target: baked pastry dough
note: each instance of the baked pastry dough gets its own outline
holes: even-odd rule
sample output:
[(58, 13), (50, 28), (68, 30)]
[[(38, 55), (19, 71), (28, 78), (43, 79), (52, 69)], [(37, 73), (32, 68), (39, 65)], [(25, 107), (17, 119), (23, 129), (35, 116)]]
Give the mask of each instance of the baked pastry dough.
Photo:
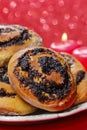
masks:
[(0, 25), (0, 67), (1, 67), (6, 64), (14, 53), (21, 49), (28, 47), (34, 47), (41, 46), (42, 44), (42, 40), (40, 36), (36, 33), (34, 31), (30, 30), (26, 27), (25, 27), (18, 25)]
[(49, 49), (45, 48), (40, 48), (28, 49), (30, 48), (19, 51), (15, 54), (11, 59), (8, 66), (8, 73), (10, 80), (12, 86), (15, 90), (20, 96), (22, 98), (27, 102), (31, 104), (36, 107), (46, 110), (51, 111), (62, 111), (68, 108), (74, 103), (76, 96), (76, 87), (74, 83), (73, 77), (67, 64), (63, 57), (55, 52)]
[(36, 108), (30, 105), (21, 99), (14, 91), (10, 85), (8, 76), (7, 72), (7, 68), (6, 66), (4, 67), (0, 67), (0, 114), (7, 115), (24, 115), (32, 113), (37, 110), (36, 109)]
[(82, 64), (74, 57), (71, 55), (66, 53), (62, 53), (62, 56), (64, 56), (68, 62), (70, 66), (72, 74), (73, 74), (76, 84), (77, 88), (77, 97), (75, 103), (76, 104), (77, 104), (87, 101), (87, 74), (86, 70)]

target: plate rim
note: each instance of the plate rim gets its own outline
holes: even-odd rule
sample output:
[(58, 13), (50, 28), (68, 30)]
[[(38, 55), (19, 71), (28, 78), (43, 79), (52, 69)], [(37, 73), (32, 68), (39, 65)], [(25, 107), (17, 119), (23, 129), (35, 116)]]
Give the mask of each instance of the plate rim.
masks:
[(46, 112), (46, 114), (42, 113), (44, 114), (38, 114), (40, 115), (35, 114), (37, 115), (34, 115), (30, 114), (32, 115), (18, 116), (9, 116), (5, 115), (7, 116), (3, 115), (0, 115), (0, 123), (22, 123), (20, 122), (27, 123), (35, 123), (45, 121), (54, 120), (55, 119), (67, 117), (72, 115), (76, 114), (85, 110), (87, 110), (87, 102), (80, 104), (70, 108), (70, 109), (67, 110), (63, 112), (49, 113)]

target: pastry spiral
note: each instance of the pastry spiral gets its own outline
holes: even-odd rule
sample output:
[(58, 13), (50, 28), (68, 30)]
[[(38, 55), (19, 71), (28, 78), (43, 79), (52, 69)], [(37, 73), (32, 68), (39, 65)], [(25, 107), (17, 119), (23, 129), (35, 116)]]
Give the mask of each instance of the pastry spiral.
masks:
[(40, 36), (36, 33), (34, 31), (30, 30), (26, 27), (25, 27), (18, 25), (0, 25), (0, 67), (4, 66), (7, 62), (8, 63), (9, 60), (14, 53), (21, 49), (28, 47), (34, 47), (41, 46), (42, 44), (42, 40)]
[(7, 115), (24, 115), (32, 113), (37, 110), (36, 109), (36, 108), (30, 105), (21, 99), (12, 88), (10, 84), (7, 72), (7, 66), (3, 66), (5, 67), (0, 67), (0, 114)]
[(69, 54), (65, 53), (61, 53), (63, 57), (64, 56), (68, 62), (71, 69), (71, 71), (74, 77), (76, 83), (77, 89), (77, 97), (75, 103), (76, 104), (77, 104), (87, 101), (87, 74), (86, 70), (82, 64), (81, 65), (80, 60), (79, 62), (76, 58)]
[(29, 49), (29, 48), (22, 50), (16, 53), (11, 59), (8, 66), (8, 72), (10, 80), (12, 86), (19, 95), (27, 102), (31, 104), (36, 107), (46, 110), (51, 111), (60, 111), (64, 110), (68, 108), (74, 103), (76, 96), (76, 87), (74, 82), (73, 77), (69, 68), (66, 62), (63, 57), (50, 49), (44, 48), (45, 47), (41, 47), (39, 48)]

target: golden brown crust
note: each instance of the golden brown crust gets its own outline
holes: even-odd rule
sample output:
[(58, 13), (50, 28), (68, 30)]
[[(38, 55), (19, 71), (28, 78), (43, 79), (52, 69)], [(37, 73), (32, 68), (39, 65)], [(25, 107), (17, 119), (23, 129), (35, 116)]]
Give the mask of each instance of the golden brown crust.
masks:
[(73, 75), (76, 82), (77, 90), (77, 97), (75, 103), (76, 104), (77, 104), (87, 101), (87, 74), (86, 70), (82, 64), (74, 57), (71, 55), (66, 53), (62, 53), (62, 56), (63, 54), (66, 59), (66, 61), (67, 59), (70, 65), (71, 71)]
[(35, 109), (37, 108), (35, 108), (27, 103), (18, 96), (12, 88), (10, 84), (8, 74), (7, 65), (3, 67), (0, 67), (0, 114), (9, 115), (24, 115), (32, 113), (37, 110)]
[(0, 114), (2, 114), (6, 115), (4, 114), (9, 115), (24, 115), (32, 113), (37, 110), (36, 109), (36, 108), (30, 105), (21, 99), (14, 91), (10, 85), (11, 84), (3, 83), (5, 82), (0, 82)]
[[(45, 48), (41, 48), (31, 49), (27, 48), (27, 49), (22, 50), (15, 54), (11, 59), (8, 66), (8, 72), (10, 80), (12, 86), (15, 90), (24, 100), (33, 105), (36, 107), (50, 111), (60, 111), (64, 110), (68, 108), (74, 103), (76, 96), (76, 88), (74, 82), (73, 77), (68, 66), (63, 57), (50, 49)], [(24, 77), (24, 81), (23, 79)]]
[(38, 34), (31, 30), (25, 27), (18, 25), (0, 25), (0, 67), (6, 65), (4, 64), (8, 63), (9, 60), (14, 53), (21, 49), (29, 47), (33, 47), (42, 46), (42, 40), (40, 36)]

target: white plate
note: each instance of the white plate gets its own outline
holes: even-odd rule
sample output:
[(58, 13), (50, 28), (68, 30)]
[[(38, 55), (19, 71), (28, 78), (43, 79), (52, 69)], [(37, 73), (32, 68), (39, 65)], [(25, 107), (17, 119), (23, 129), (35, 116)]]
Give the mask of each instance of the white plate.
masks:
[(86, 102), (84, 103), (83, 103), (79, 105), (73, 107), (63, 112), (56, 113), (52, 113), (43, 111), (40, 111), (32, 115), (22, 116), (5, 116), (1, 115), (0, 118), (0, 123), (22, 123), (20, 122), (29, 123), (33, 123), (43, 121), (53, 120), (54, 119), (66, 117), (80, 112), (86, 110), (87, 110), (87, 102)]

